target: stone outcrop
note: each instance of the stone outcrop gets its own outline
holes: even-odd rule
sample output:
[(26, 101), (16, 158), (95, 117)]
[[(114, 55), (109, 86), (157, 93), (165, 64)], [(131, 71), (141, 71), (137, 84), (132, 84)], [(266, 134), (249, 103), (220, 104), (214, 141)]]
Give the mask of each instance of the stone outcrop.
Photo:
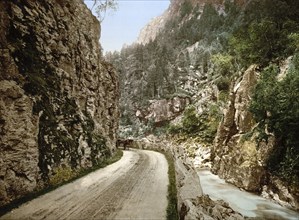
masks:
[(99, 46), (100, 24), (81, 0), (43, 0), (39, 1), (29, 0), (20, 0), (10, 1), (6, 0), (0, 2), (0, 24), (1, 28), (0, 39), (0, 146), (0, 207), (35, 190), (46, 186), (54, 175), (58, 175), (58, 170), (67, 169), (76, 170), (93, 166), (112, 154), (115, 148), (116, 138), (116, 132), (118, 125), (118, 78), (112, 66), (102, 60)]
[[(294, 187), (288, 186), (276, 177), (273, 177), (267, 170), (267, 164), (271, 156), (278, 147), (276, 137), (266, 129), (267, 141), (264, 140), (256, 141), (259, 134), (258, 129), (254, 129), (258, 126), (254, 120), (249, 108), (253, 89), (257, 82), (258, 78), (258, 72), (253, 64), (235, 84), (230, 91), (229, 102), (224, 112), (224, 116), (218, 128), (217, 134), (211, 151), (212, 165), (212, 172), (218, 175), (226, 181), (246, 190), (261, 193), (264, 197), (271, 198), (283, 205), (298, 209), (298, 191)], [(281, 79), (285, 73), (291, 58), (288, 58), (281, 68), (281, 71), (276, 80)]]
[(298, 200), (299, 193), (298, 189), (294, 186), (289, 186), (275, 176), (270, 175), (268, 179), (267, 185), (263, 185), (263, 191), (261, 194), (264, 198), (271, 199), (280, 204), (291, 209), (296, 209), (298, 212), (299, 208), (299, 198)]
[(180, 146), (177, 146), (173, 148), (169, 147), (172, 151), (174, 157), (176, 173), (176, 179), (178, 194), (177, 192), (178, 201), (178, 205), (179, 215), (181, 220), (186, 219), (199, 219), (203, 220), (222, 219), (240, 220), (244, 219), (242, 215), (236, 212), (231, 209), (228, 204), (220, 200), (214, 201), (210, 199), (208, 195), (203, 194), (201, 186), (199, 177), (194, 168), (190, 159), (187, 155), (186, 149)]
[(37, 115), (32, 115), (33, 100), (24, 94), (24, 90), (17, 85), (15, 81), (2, 80), (0, 83), (0, 142), (1, 146), (0, 157), (0, 204), (8, 202), (10, 198), (26, 192), (31, 191), (36, 187), (38, 175), (38, 162), (39, 154), (37, 146), (38, 127), (39, 119)]
[[(214, 149), (212, 149), (213, 166), (212, 171), (228, 181), (239, 187), (243, 188), (250, 191), (261, 191), (261, 185), (265, 172), (261, 155), (255, 143), (254, 137), (246, 138), (246, 135), (249, 136), (255, 122), (254, 121), (252, 115), (248, 110), (250, 102), (251, 93), (257, 81), (257, 77), (256, 66), (251, 66), (244, 74), (242, 78), (230, 91), (230, 100), (223, 119), (218, 128)], [(268, 141), (268, 146), (272, 145)]]
[[(185, 2), (181, 0), (171, 0), (169, 8), (161, 15), (156, 17), (149, 22), (140, 32), (137, 40), (136, 43), (144, 45), (148, 43), (152, 40), (152, 42), (163, 29), (168, 20), (172, 17), (179, 17), (180, 15), (181, 5)], [(216, 6), (221, 6), (224, 4), (224, 0), (190, 0), (192, 1), (188, 1), (193, 5), (194, 9), (198, 4), (201, 8), (203, 8), (205, 4), (212, 4)], [(244, 5), (246, 1), (247, 0), (236, 0), (235, 2), (240, 5)]]
[(145, 45), (146, 44), (150, 42), (151, 40), (155, 40), (156, 37), (159, 33), (164, 27), (167, 20), (166, 20), (168, 16), (169, 11), (165, 11), (161, 16), (156, 17), (149, 22), (145, 27), (143, 27), (139, 34), (138, 38), (136, 42), (136, 43)]
[(175, 97), (171, 99), (151, 100), (150, 103), (149, 107), (145, 110), (137, 110), (136, 113), (136, 117), (140, 119), (141, 120), (151, 120), (155, 123), (160, 123), (172, 120), (183, 112), (185, 108), (189, 105), (191, 101), (190, 98), (186, 97)]

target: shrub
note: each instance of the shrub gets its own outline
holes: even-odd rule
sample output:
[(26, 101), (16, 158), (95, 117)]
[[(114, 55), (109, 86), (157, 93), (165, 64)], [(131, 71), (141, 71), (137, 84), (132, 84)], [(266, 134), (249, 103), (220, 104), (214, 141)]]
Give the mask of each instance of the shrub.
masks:
[(54, 170), (54, 175), (50, 177), (49, 182), (51, 186), (55, 186), (60, 185), (63, 183), (68, 181), (74, 178), (77, 174), (77, 173), (73, 171), (70, 167), (59, 167)]
[(180, 14), (181, 18), (185, 17), (185, 16), (190, 14), (192, 11), (193, 7), (191, 2), (189, 1), (191, 0), (187, 0), (183, 2), (181, 7), (180, 10)]
[(202, 123), (196, 112), (196, 110), (194, 106), (191, 106), (185, 110), (184, 113), (183, 117), (182, 122), (183, 129), (186, 134), (190, 134), (190, 135), (198, 133), (201, 129), (202, 127)]
[[(279, 71), (278, 66), (272, 65), (265, 69), (261, 74), (261, 78), (255, 89), (250, 109), (259, 125), (261, 130), (267, 130), (275, 135), (278, 141), (278, 150), (272, 154), (272, 158), (269, 159), (268, 165), (268, 169), (278, 174), (287, 181), (294, 182), (299, 177), (298, 173), (299, 135), (298, 137), (299, 129), (299, 74), (298, 55), (296, 55), (293, 60), (293, 66), (282, 81), (278, 81), (276, 77)], [(291, 173), (293, 177), (290, 179)]]
[(220, 53), (213, 55), (211, 59), (212, 63), (215, 65), (216, 71), (222, 75), (223, 76), (231, 75), (231, 74), (233, 71), (233, 56), (227, 54), (223, 54)]
[(225, 77), (221, 76), (221, 77), (217, 79), (215, 83), (216, 83), (217, 88), (221, 91), (228, 91), (229, 89), (230, 83), (230, 79), (227, 77)]
[(203, 141), (207, 143), (212, 143), (214, 139), (221, 117), (220, 116), (219, 109), (217, 105), (209, 105), (209, 111), (204, 112), (200, 115), (198, 115), (194, 106), (191, 106), (185, 110), (183, 116), (181, 124), (173, 125), (168, 126), (168, 133), (172, 135), (185, 135), (188, 137), (199, 137)]

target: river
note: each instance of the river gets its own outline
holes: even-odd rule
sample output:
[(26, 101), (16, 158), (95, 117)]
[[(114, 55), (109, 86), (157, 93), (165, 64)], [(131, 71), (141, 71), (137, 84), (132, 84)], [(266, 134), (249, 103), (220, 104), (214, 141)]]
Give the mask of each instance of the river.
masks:
[(240, 213), (244, 216), (249, 217), (260, 219), (277, 220), (299, 220), (299, 213), (288, 209), (277, 204), (260, 196), (241, 190), (231, 184), (227, 183), (216, 175), (212, 174), (208, 169), (199, 169), (198, 174), (200, 178), (201, 184), (204, 194), (208, 194), (211, 199), (221, 199), (229, 203), (232, 208), (236, 211)]

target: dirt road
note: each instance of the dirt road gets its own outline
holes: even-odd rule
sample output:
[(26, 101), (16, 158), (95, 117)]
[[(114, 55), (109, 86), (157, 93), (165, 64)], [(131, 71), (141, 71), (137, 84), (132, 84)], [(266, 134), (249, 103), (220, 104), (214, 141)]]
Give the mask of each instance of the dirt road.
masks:
[(156, 152), (148, 151), (133, 150), (131, 151), (124, 151), (124, 155), (121, 160), (105, 168), (101, 169), (71, 183), (61, 187), (56, 190), (42, 196), (25, 204), (20, 207), (1, 217), (0, 219), (99, 219), (165, 219), (166, 217), (168, 176), (167, 174), (168, 168), (167, 162), (164, 155)]

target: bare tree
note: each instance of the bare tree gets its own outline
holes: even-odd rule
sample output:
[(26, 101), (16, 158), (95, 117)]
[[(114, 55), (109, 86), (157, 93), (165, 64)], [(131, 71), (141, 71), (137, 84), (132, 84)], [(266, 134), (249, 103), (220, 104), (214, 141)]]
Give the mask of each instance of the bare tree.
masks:
[(117, 8), (117, 4), (116, 0), (93, 0), (93, 5), (91, 9), (92, 10), (94, 9), (98, 18), (100, 21), (101, 22), (103, 21), (105, 17), (108, 10), (116, 10)]

